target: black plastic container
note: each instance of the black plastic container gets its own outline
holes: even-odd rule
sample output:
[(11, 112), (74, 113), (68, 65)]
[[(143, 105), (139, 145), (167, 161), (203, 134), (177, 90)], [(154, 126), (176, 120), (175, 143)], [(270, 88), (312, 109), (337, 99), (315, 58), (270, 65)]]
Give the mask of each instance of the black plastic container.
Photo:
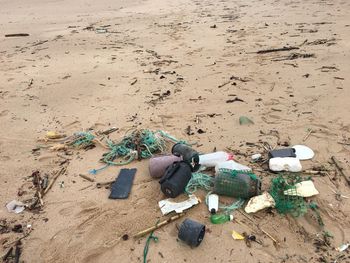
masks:
[(172, 148), (172, 154), (176, 156), (181, 156), (183, 161), (187, 162), (191, 167), (192, 171), (194, 172), (198, 170), (200, 166), (199, 161), (199, 156), (198, 152), (193, 149), (189, 146), (183, 143), (176, 143)]
[(268, 158), (283, 157), (281, 158), (288, 157), (296, 157), (295, 149), (293, 148), (286, 148), (282, 149), (279, 149), (270, 151), (268, 155), (270, 157)]
[(205, 225), (202, 224), (190, 219), (185, 219), (182, 224), (181, 224), (179, 229), (178, 238), (183, 241), (187, 244), (192, 247), (198, 247), (202, 241), (204, 237), (205, 233)]
[(166, 169), (164, 176), (160, 179), (159, 183), (161, 184), (161, 189), (164, 194), (168, 197), (173, 198), (177, 197), (180, 194), (184, 192), (186, 186), (191, 178), (192, 173), (190, 165), (186, 162), (185, 161), (181, 161), (179, 162), (175, 162)]

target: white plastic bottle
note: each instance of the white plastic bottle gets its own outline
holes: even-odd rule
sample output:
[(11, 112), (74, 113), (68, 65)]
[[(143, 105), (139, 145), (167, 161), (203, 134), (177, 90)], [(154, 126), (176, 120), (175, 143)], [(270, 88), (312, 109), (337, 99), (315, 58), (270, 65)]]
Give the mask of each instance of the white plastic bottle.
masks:
[(208, 197), (208, 208), (211, 214), (213, 214), (217, 213), (219, 204), (219, 196), (215, 194), (210, 194)]
[(269, 161), (269, 166), (270, 170), (278, 172), (280, 171), (299, 172), (302, 170), (302, 167), (299, 159), (298, 158), (288, 157), (280, 158), (282, 157), (274, 157), (276, 158), (271, 158)]
[(233, 160), (233, 155), (222, 151), (218, 151), (218, 152), (209, 153), (207, 154), (199, 155), (199, 164), (206, 167), (215, 167), (218, 163), (223, 162), (230, 160)]
[(218, 174), (220, 168), (221, 169), (237, 170), (241, 171), (243, 170), (246, 171), (251, 171), (251, 168), (249, 167), (238, 163), (233, 160), (229, 160), (229, 161), (222, 162), (217, 164), (215, 167), (215, 173)]

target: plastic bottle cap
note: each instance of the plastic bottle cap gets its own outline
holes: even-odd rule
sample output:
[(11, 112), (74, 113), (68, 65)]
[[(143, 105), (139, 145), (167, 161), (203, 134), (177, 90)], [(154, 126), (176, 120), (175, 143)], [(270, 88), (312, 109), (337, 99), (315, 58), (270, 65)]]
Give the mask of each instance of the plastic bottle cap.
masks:
[(216, 214), (216, 211), (213, 207), (210, 212), (212, 214)]
[(228, 153), (228, 156), (227, 161), (230, 160), (234, 160), (234, 155), (230, 153)]
[(229, 215), (230, 219), (231, 222), (233, 219), (233, 215)]

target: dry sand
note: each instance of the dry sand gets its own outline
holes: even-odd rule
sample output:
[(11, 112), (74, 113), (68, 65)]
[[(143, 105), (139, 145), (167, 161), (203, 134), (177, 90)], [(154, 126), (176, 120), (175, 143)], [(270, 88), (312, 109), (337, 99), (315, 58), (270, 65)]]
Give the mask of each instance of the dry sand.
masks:
[[(33, 154), (31, 150), (39, 145), (37, 139), (43, 137), (47, 131), (54, 130), (69, 134), (89, 128), (100, 130), (115, 126), (120, 129), (110, 137), (117, 140), (130, 128), (162, 129), (181, 139), (198, 142), (197, 150), (204, 152), (231, 147), (240, 162), (249, 165), (249, 155), (262, 150), (246, 143), (268, 142), (275, 147), (277, 139), (272, 130), (278, 131), (282, 141), (289, 137), (291, 144), (300, 144), (310, 128), (314, 131), (305, 143), (317, 152), (314, 160), (302, 163), (305, 169), (327, 163), (334, 154), (343, 164), (349, 176), (350, 100), (349, 78), (350, 72), (350, 2), (345, 0), (297, 0), (209, 1), (205, 0), (87, 1), (2, 0), (0, 11), (0, 139), (1, 183), (0, 202), (5, 205), (8, 201), (22, 198), (17, 196), (19, 188), (30, 192), (28, 178), (35, 169), (51, 174), (65, 158), (70, 158), (67, 173), (61, 176), (44, 199), (44, 208), (38, 213), (26, 211), (18, 215), (8, 213), (4, 205), (0, 212), (0, 218), (11, 224), (31, 224), (33, 230), (23, 241), (22, 261), (30, 262), (141, 262), (145, 239), (123, 241), (120, 237), (126, 233), (130, 235), (155, 223), (162, 216), (156, 202), (164, 198), (158, 183), (149, 176), (146, 161), (132, 163), (138, 170), (131, 194), (127, 200), (117, 201), (108, 199), (109, 190), (97, 188), (77, 175), (100, 166), (98, 161), (104, 150), (99, 147), (67, 156), (43, 149)], [(208, 219), (209, 215), (204, 204), (190, 210), (186, 216), (206, 224), (209, 230), (199, 248), (192, 249), (177, 241), (176, 224), (171, 224), (156, 232), (160, 242), (150, 244), (149, 262), (330, 262), (338, 255), (334, 248), (350, 240), (349, 199), (343, 198), (339, 201), (331, 190), (334, 183), (344, 196), (350, 196), (349, 187), (339, 173), (332, 183), (328, 177), (314, 177), (315, 184), (321, 194), (311, 199), (317, 202), (327, 230), (334, 235), (330, 246), (318, 250), (314, 244), (322, 230), (312, 214), (297, 219), (263, 211), (254, 215), (254, 220), (282, 242), (277, 250), (270, 239), (255, 229), (258, 238), (263, 241), (263, 246), (254, 243), (250, 249), (242, 242), (233, 240), (230, 234), (231, 230), (252, 232), (249, 228), (235, 223), (211, 225)], [(7, 251), (11, 243), (23, 235), (11, 232), (0, 234), (1, 256)], [(95, 176), (97, 181), (114, 180), (120, 168), (112, 167)], [(294, 46), (300, 49), (256, 55), (257, 50)], [(242, 114), (254, 120), (255, 124), (250, 126), (239, 126), (238, 119)], [(263, 189), (268, 189), (271, 176), (267, 173), (257, 173), (264, 181)], [(5, 33), (30, 33), (28, 37), (4, 38)], [(108, 33), (96, 33), (94, 29), (106, 26)], [(170, 93), (160, 101), (153, 93)], [(338, 262), (350, 262), (348, 251)], [(184, 130), (190, 125), (195, 135), (188, 136)], [(236, 97), (244, 101), (229, 103), (225, 102)], [(236, 217), (250, 225), (241, 214), (235, 213)], [(198, 134), (197, 129), (201, 129), (206, 133)], [(199, 196), (203, 198), (206, 194), (199, 191)], [(297, 56), (309, 53), (307, 58)], [(58, 186), (63, 180), (64, 188)]]

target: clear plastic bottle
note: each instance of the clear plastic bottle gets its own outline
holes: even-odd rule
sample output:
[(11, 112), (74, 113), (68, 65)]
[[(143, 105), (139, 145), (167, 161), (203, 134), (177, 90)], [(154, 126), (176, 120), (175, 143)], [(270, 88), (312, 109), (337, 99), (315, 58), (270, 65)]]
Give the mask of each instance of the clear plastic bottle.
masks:
[(246, 171), (251, 171), (251, 167), (250, 169), (249, 167), (238, 163), (233, 160), (229, 160), (229, 161), (222, 162), (217, 164), (215, 167), (215, 173), (218, 174), (219, 169), (227, 169), (231, 170)]
[(217, 152), (209, 153), (207, 154), (199, 155), (199, 164), (206, 167), (214, 167), (219, 163), (224, 162), (229, 160), (233, 160), (233, 155), (229, 153), (227, 153), (223, 151), (219, 151)]
[(221, 224), (226, 222), (231, 221), (233, 220), (233, 216), (232, 215), (224, 214), (215, 214), (211, 215), (210, 219), (211, 223), (216, 224)]

